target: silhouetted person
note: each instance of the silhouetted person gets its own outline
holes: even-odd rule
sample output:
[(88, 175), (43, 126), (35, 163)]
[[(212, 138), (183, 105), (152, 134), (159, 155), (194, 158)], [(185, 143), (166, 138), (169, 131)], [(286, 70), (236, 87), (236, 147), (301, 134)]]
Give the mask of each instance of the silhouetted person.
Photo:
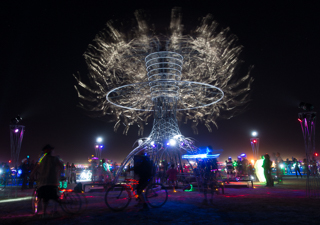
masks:
[(76, 182), (76, 168), (74, 164), (75, 163), (72, 163), (71, 168), (71, 174), (70, 183), (73, 183), (73, 180), (75, 184)]
[(71, 166), (69, 162), (67, 162), (66, 165), (66, 171), (65, 175), (68, 182), (69, 185), (71, 181)]
[(22, 161), (21, 170), (22, 171), (21, 175), (22, 181), (22, 185), (21, 190), (27, 189), (28, 175), (29, 171), (29, 167), (27, 159), (23, 159)]
[(169, 185), (171, 185), (172, 182), (173, 186), (173, 191), (176, 192), (175, 189), (175, 185), (177, 184), (175, 184), (177, 179), (177, 175), (178, 173), (177, 169), (174, 168), (174, 164), (172, 164), (170, 169), (166, 171), (166, 173), (168, 176)]
[(302, 179), (301, 171), (300, 173), (299, 163), (295, 157), (293, 160), (295, 172), (298, 179), (298, 172), (299, 174)]
[(291, 163), (287, 157), (286, 161), (287, 173), (287, 174), (291, 174), (292, 173), (291, 168)]
[(227, 175), (227, 179), (232, 178), (233, 178), (234, 172), (234, 166), (232, 160), (231, 156), (230, 158), (229, 156), (228, 161), (226, 161)]
[(142, 192), (147, 186), (150, 181), (153, 177), (153, 167), (152, 163), (148, 157), (143, 155), (136, 155), (134, 161), (134, 173), (139, 176), (139, 182), (137, 186), (137, 193), (141, 202), (143, 205), (142, 211), (143, 210), (148, 210), (149, 208), (142, 194)]
[(57, 201), (59, 200), (58, 191), (59, 182), (61, 173), (63, 170), (63, 164), (61, 160), (57, 157), (52, 155), (52, 150), (54, 149), (51, 145), (46, 145), (42, 150), (42, 154), (38, 161), (34, 169), (31, 173), (31, 176), (35, 175), (36, 172), (38, 172), (37, 184), (38, 186), (38, 196), (40, 200), (43, 199), (43, 215), (46, 216), (46, 211), (49, 201), (49, 200), (53, 200)]
[(271, 162), (269, 154), (265, 154), (265, 158), (262, 166), (264, 169), (264, 174), (266, 181), (266, 186), (270, 187), (275, 185), (273, 185), (273, 184), (271, 172), (271, 168), (272, 162)]
[(277, 152), (275, 158), (276, 173), (278, 180), (278, 182), (281, 182), (282, 180), (282, 172), (280, 164), (282, 163), (282, 159), (279, 152)]
[(35, 160), (32, 160), (30, 164), (29, 169), (30, 174), (29, 177), (29, 188), (31, 189), (33, 188), (34, 180), (34, 175), (31, 176), (31, 172), (34, 170), (35, 166)]

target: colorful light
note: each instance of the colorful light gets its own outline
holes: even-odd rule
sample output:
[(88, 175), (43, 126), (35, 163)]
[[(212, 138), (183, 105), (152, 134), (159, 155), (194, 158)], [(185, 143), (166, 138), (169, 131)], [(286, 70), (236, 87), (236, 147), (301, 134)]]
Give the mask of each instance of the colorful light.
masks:
[(184, 159), (197, 158), (217, 158), (221, 155), (219, 154), (208, 155), (206, 154), (197, 154), (195, 155), (182, 155), (183, 160)]
[(193, 186), (194, 185), (190, 184), (190, 189), (189, 190), (185, 190), (183, 191), (189, 192), (193, 191)]
[(38, 163), (41, 163), (43, 159), (47, 154), (48, 153), (44, 153), (40, 158), (38, 161)]
[(15, 129), (14, 132), (17, 133), (19, 132), (19, 129)]

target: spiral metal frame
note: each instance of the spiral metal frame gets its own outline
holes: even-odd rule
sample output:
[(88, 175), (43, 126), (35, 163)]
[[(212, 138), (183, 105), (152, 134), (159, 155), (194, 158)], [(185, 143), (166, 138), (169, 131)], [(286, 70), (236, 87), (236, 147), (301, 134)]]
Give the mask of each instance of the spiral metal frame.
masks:
[[(179, 82), (181, 79), (181, 73), (183, 61), (183, 57), (179, 54), (174, 52), (162, 51), (164, 52), (156, 52), (152, 53), (145, 58), (147, 73), (150, 89), (150, 96), (153, 103), (154, 117), (153, 128), (148, 138), (140, 139), (140, 143), (125, 159), (118, 170), (115, 181), (117, 181), (120, 174), (127, 165), (133, 163), (133, 157), (141, 152), (148, 154), (157, 167), (159, 162), (165, 158), (172, 163), (182, 165), (181, 160), (182, 154), (195, 154), (198, 149), (194, 144), (192, 140), (183, 136), (180, 131), (176, 117), (177, 105), (179, 99)], [(169, 141), (172, 140), (177, 144), (172, 146)], [(220, 90), (222, 94), (220, 98), (217, 101), (221, 100), (223, 96), (223, 92)], [(109, 93), (108, 92), (107, 98), (108, 100)], [(147, 96), (141, 96), (145, 98)]]

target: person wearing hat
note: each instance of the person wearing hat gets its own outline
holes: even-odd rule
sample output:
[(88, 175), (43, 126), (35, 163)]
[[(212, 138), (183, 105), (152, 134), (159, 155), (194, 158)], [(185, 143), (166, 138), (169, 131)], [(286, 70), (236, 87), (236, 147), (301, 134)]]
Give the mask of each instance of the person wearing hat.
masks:
[(31, 174), (31, 176), (37, 172), (38, 172), (37, 187), (38, 185), (38, 195), (39, 199), (43, 199), (43, 216), (46, 216), (46, 210), (49, 200), (53, 200), (58, 201), (59, 198), (57, 194), (58, 192), (58, 188), (61, 171), (63, 171), (63, 164), (61, 160), (56, 156), (51, 155), (54, 148), (50, 145), (45, 145), (42, 150), (42, 154), (38, 161), (38, 162)]

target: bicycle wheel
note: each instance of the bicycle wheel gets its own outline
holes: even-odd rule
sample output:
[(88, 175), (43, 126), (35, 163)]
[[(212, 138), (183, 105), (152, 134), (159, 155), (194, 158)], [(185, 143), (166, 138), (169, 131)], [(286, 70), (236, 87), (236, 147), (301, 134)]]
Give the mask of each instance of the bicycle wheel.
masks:
[(158, 183), (154, 183), (150, 185), (147, 188), (145, 197), (147, 202), (151, 207), (156, 208), (163, 206), (166, 202), (168, 198), (168, 195), (167, 190), (162, 184)]
[(108, 189), (105, 195), (105, 202), (106, 204), (111, 210), (116, 211), (120, 211), (126, 208), (129, 204), (131, 200), (131, 194), (129, 190), (123, 185), (114, 185)]
[(37, 214), (42, 210), (42, 203), (38, 197), (37, 189), (36, 188), (33, 192), (32, 199), (32, 213)]
[(69, 214), (76, 214), (80, 212), (82, 204), (80, 196), (76, 193), (72, 191), (70, 192), (67, 191), (62, 193), (62, 199), (60, 199), (60, 204), (63, 211)]

